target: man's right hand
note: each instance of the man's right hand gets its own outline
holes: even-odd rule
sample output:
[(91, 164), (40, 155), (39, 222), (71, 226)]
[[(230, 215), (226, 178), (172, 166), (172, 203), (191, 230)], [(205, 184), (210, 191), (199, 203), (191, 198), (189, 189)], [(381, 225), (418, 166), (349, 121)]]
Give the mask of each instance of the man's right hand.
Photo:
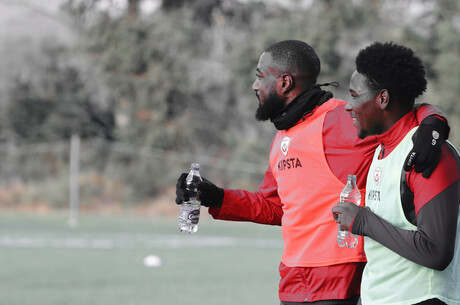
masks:
[[(200, 201), (201, 199), (201, 205), (208, 207), (221, 207), (224, 195), (224, 189), (218, 187), (211, 182), (204, 178), (202, 178), (203, 181), (199, 183), (197, 187)], [(182, 173), (179, 177), (176, 184), (176, 198), (175, 200), (176, 204), (180, 204), (184, 201), (189, 201), (189, 195), (186, 189), (186, 178), (189, 173)]]

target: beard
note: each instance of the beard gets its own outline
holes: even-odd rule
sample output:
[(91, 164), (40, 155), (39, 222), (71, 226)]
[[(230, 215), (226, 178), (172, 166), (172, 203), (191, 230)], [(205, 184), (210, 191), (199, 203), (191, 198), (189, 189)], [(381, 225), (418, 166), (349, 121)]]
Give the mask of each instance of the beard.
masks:
[[(263, 104), (259, 102), (259, 105), (256, 111), (255, 116), (256, 120), (261, 121), (265, 121), (272, 118), (280, 111), (285, 107), (284, 102), (280, 99), (276, 93), (272, 93), (265, 99)], [(259, 96), (257, 95), (258, 99), (260, 100)]]

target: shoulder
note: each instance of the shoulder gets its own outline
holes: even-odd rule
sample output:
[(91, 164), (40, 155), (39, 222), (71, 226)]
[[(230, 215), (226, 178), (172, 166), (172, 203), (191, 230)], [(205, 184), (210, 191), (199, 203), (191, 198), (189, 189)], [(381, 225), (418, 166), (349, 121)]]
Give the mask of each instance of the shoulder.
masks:
[(428, 202), (455, 182), (460, 178), (460, 158), (455, 148), (450, 144), (446, 142), (443, 146), (439, 162), (436, 168), (429, 178), (423, 178), (422, 173), (418, 173), (413, 169), (407, 173), (408, 186), (414, 194), (414, 203), (416, 211), (417, 212)]
[(323, 127), (323, 138), (331, 138), (332, 142), (335, 143), (345, 142), (348, 143), (356, 143), (358, 140), (356, 128), (353, 125), (353, 121), (349, 113), (345, 110), (345, 106), (346, 102), (338, 100), (335, 101), (339, 102), (332, 108), (328, 110), (325, 117)]
[(346, 102), (339, 100), (332, 100), (328, 100), (335, 105), (330, 109), (327, 112), (325, 119), (325, 125), (329, 126), (338, 123), (347, 125), (347, 128), (352, 127), (352, 120), (350, 114), (345, 110), (345, 106)]
[(333, 108), (329, 111), (331, 111), (338, 107), (342, 109), (344, 109), (344, 107), (347, 103), (346, 101), (334, 98), (332, 98), (328, 100), (323, 104), (321, 105), (329, 105)]
[(427, 180), (432, 182), (439, 181), (450, 184), (456, 180), (460, 177), (460, 157), (456, 149), (453, 145), (446, 141), (443, 146), (439, 162), (436, 168), (431, 176)]

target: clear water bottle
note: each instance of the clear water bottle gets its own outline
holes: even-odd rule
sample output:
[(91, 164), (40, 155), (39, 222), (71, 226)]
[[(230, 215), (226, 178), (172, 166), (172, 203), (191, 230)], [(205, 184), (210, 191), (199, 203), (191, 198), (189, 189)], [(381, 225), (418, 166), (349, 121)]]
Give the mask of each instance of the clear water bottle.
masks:
[(186, 178), (186, 192), (189, 196), (189, 200), (182, 203), (180, 208), (179, 221), (179, 228), (181, 232), (195, 233), (198, 229), (198, 224), (200, 215), (200, 211), (201, 203), (198, 196), (197, 187), (198, 183), (202, 181), (199, 171), (200, 165), (196, 163), (192, 163), (190, 172)]
[[(361, 195), (356, 183), (356, 175), (348, 175), (347, 183), (342, 191), (340, 195), (340, 202), (350, 202), (360, 206), (361, 200)], [(340, 223), (338, 227), (337, 239), (338, 245), (341, 247), (355, 248), (358, 243), (358, 236), (350, 232), (352, 231), (346, 231), (340, 230)]]

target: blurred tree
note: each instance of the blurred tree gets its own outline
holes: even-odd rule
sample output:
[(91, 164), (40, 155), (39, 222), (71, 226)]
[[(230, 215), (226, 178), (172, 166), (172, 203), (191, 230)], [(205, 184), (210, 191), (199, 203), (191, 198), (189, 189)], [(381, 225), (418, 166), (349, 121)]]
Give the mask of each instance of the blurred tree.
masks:
[[(460, 79), (460, 9), (458, 1), (454, 0), (443, 0), (439, 1), (431, 0), (419, 0), (413, 2), (420, 7), (431, 8), (426, 10), (422, 18), (413, 24), (406, 25), (404, 40), (407, 44), (413, 47), (422, 58), (427, 69), (428, 83), (428, 92), (421, 99), (434, 104), (440, 105), (448, 115), (449, 122), (452, 131), (450, 140), (458, 147), (460, 143), (456, 130), (460, 129), (460, 108), (456, 101), (460, 95), (460, 89), (458, 85), (458, 79)], [(423, 20), (424, 24), (420, 24)]]
[(113, 140), (114, 116), (110, 109), (101, 109), (92, 99), (91, 95), (86, 89), (79, 71), (74, 67), (65, 62), (66, 49), (60, 46), (46, 46), (43, 52), (42, 59), (45, 63), (40, 71), (33, 71), (41, 76), (38, 81), (34, 82), (30, 79), (24, 79), (17, 77), (11, 93), (11, 101), (7, 110), (9, 124), (17, 136), (17, 141), (36, 142), (64, 139), (68, 139), (73, 134), (79, 134), (82, 138), (101, 137), (109, 140)]
[(433, 62), (433, 67), (436, 73), (435, 90), (439, 103), (444, 105), (446, 111), (455, 115), (460, 115), (460, 108), (456, 100), (460, 95), (460, 88), (457, 83), (460, 78), (460, 26), (459, 22), (460, 18), (458, 1), (452, 0), (443, 0), (438, 2), (438, 20), (435, 26), (435, 34), (436, 40), (434, 45), (436, 53), (436, 56)]
[(16, 89), (18, 93), (10, 105), (8, 113), (9, 123), (12, 129), (18, 136), (20, 140), (35, 142), (40, 142), (48, 137), (45, 125), (50, 113), (54, 111), (56, 104), (52, 101), (38, 97), (34, 97), (29, 84), (17, 82)]
[(139, 16), (139, 8), (140, 0), (128, 0), (128, 4), (127, 13), (128, 18), (130, 18), (137, 19)]
[[(452, 0), (442, 0), (437, 2), (439, 6), (438, 15), (438, 20), (435, 27), (435, 34), (434, 47), (436, 52), (433, 62), (433, 67), (436, 77), (432, 86), (433, 90), (431, 97), (434, 103), (441, 105), (449, 116), (448, 116), (452, 131), (451, 136), (451, 141), (458, 147), (460, 147), (460, 139), (458, 136), (458, 131), (460, 127), (460, 107), (457, 101), (460, 95), (460, 88), (458, 82), (460, 78), (460, 18), (459, 5), (458, 1)], [(433, 42), (431, 40), (428, 44)]]
[(174, 10), (181, 8), (187, 3), (185, 2), (191, 3), (197, 1), (195, 0), (191, 0), (187, 1), (181, 0), (162, 0), (161, 9), (165, 11)]
[[(92, 56), (98, 59), (98, 65), (106, 77), (107, 84), (118, 103), (117, 114), (125, 123), (119, 124), (118, 133), (121, 140), (140, 143), (166, 149), (176, 149), (182, 147), (193, 150), (202, 145), (212, 143), (216, 146), (222, 144), (221, 137), (209, 131), (209, 120), (223, 127), (229, 120), (218, 118), (235, 103), (232, 85), (228, 86), (229, 75), (221, 53), (215, 52), (216, 40), (226, 43), (216, 32), (222, 33), (222, 27), (215, 28), (214, 21), (215, 10), (220, 10), (221, 1), (163, 2), (164, 11), (156, 13), (153, 19), (145, 20), (138, 20), (121, 16), (117, 18), (109, 18), (102, 12), (99, 22), (85, 31), (85, 46)], [(79, 11), (75, 1), (68, 1), (67, 11), (78, 15), (73, 19), (78, 22), (83, 19), (78, 16), (88, 14), (85, 10)], [(203, 136), (203, 140), (191, 139), (198, 133)], [(213, 103), (204, 103), (209, 99), (218, 99)], [(84, 9), (92, 10), (93, 6), (88, 6)], [(215, 96), (224, 92), (225, 96)]]

